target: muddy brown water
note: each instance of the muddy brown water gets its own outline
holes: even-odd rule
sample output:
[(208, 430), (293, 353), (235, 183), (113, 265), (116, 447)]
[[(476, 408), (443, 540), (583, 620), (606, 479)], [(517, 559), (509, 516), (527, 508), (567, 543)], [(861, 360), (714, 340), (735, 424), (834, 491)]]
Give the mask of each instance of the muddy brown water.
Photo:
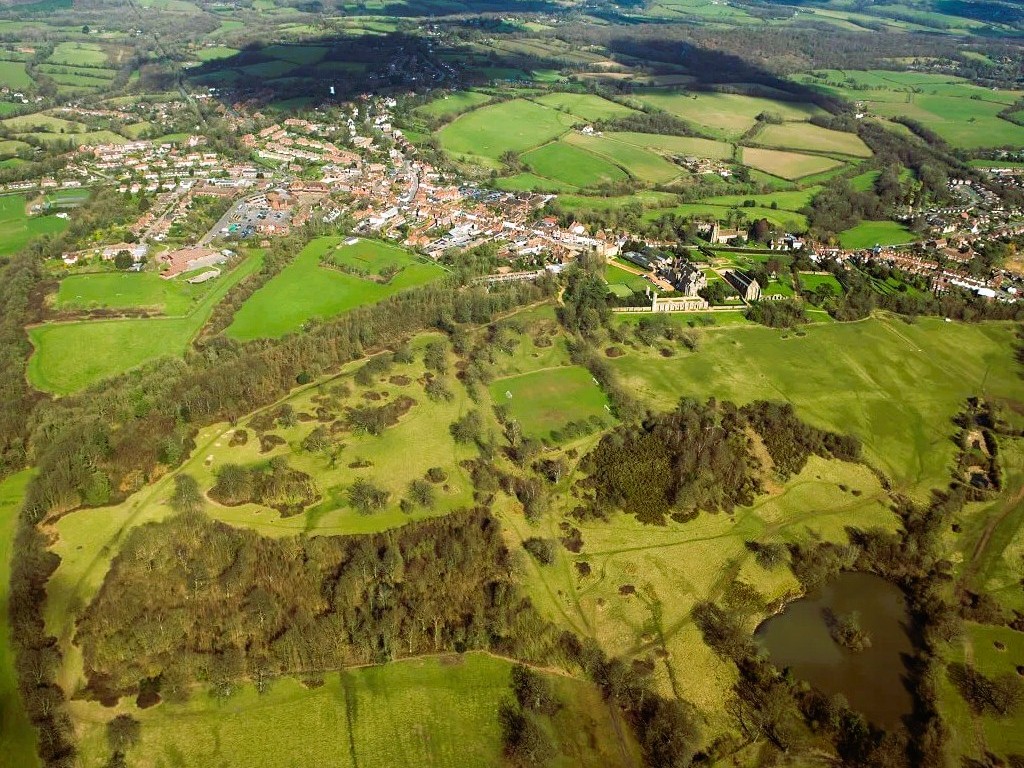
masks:
[[(832, 582), (787, 605), (785, 610), (761, 623), (756, 632), (756, 639), (768, 651), (771, 661), (780, 669), (789, 667), (798, 678), (806, 681), (826, 694), (842, 694), (851, 706), (879, 726), (892, 728), (912, 709), (912, 697), (906, 686), (906, 659), (914, 650), (908, 630), (910, 620), (904, 595), (895, 585), (875, 575), (863, 573), (843, 573)], [(825, 620), (827, 608), (841, 615), (857, 611), (860, 625), (870, 636), (871, 646), (859, 652), (851, 651), (833, 641)]]

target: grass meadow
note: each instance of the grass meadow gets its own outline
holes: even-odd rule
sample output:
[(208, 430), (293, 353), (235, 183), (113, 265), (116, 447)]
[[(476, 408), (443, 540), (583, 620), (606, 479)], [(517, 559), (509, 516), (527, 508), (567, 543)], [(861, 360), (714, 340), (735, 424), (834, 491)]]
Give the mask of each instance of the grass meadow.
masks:
[(488, 386), (494, 403), (507, 405), (512, 418), (519, 422), (525, 436), (549, 439), (553, 431), (558, 431), (570, 421), (584, 421), (596, 416), (607, 423), (612, 419), (606, 407), (608, 399), (587, 370), (578, 366), (567, 366), (496, 379)]
[(579, 122), (580, 118), (522, 99), (513, 100), (483, 107), (460, 116), (445, 126), (438, 134), (442, 148), (456, 156), (467, 156), (492, 161), (492, 165), (505, 151), (521, 152), (554, 139)]
[(646, 91), (637, 95), (638, 100), (701, 126), (722, 138), (729, 139), (739, 138), (755, 124), (756, 117), (763, 112), (775, 113), (785, 120), (804, 120), (822, 111), (811, 104), (784, 102), (738, 94), (716, 93), (677, 93), (657, 91)]
[(537, 176), (549, 178), (577, 187), (591, 187), (624, 180), (628, 178), (626, 172), (620, 167), (597, 155), (562, 141), (555, 141), (521, 155), (521, 159)]
[[(226, 333), (235, 339), (275, 338), (298, 330), (310, 319), (331, 317), (359, 306), (376, 302), (396, 292), (430, 282), (444, 274), (442, 268), (432, 264), (420, 263), (412, 254), (395, 246), (375, 241), (362, 240), (354, 245), (343, 245), (340, 237), (317, 238), (307, 245), (294, 260), (269, 282), (257, 291), (237, 312)], [(320, 259), (334, 249), (337, 258), (367, 258), (370, 253), (382, 259), (405, 264), (403, 269), (386, 284), (321, 266)]]
[(28, 216), (26, 210), (27, 201), (23, 195), (0, 195), (0, 257), (17, 253), (33, 239), (42, 235), (60, 233), (67, 225), (67, 221), (53, 216)]
[(588, 136), (572, 132), (563, 139), (573, 146), (581, 148), (607, 159), (622, 168), (632, 177), (643, 183), (658, 184), (667, 183), (681, 176), (681, 169), (658, 154), (629, 143), (602, 136)]
[[(290, 678), (278, 679), (263, 696), (248, 686), (222, 702), (200, 693), (185, 705), (164, 705), (133, 713), (142, 723), (142, 741), (128, 753), (128, 759), (138, 765), (259, 765), (268, 768), (321, 765), (357, 768), (386, 768), (422, 766), (481, 768), (501, 764), (502, 739), (497, 709), (510, 695), (511, 662), (484, 654), (472, 653), (410, 660), (325, 674), (322, 685), (309, 688)], [(594, 686), (575, 679), (549, 676), (552, 686), (567, 705), (548, 723), (558, 754), (551, 764), (554, 768), (624, 766), (638, 758), (638, 747), (630, 739), (620, 746), (611, 713)], [(101, 723), (112, 714), (93, 704), (76, 706), (79, 721), (87, 724), (82, 752), (98, 761), (105, 755)]]
[(906, 243), (915, 240), (915, 235), (903, 225), (892, 221), (863, 221), (854, 227), (839, 233), (838, 237), (841, 245), (845, 248), (870, 248), (876, 245), (888, 245)]
[(634, 393), (660, 407), (670, 408), (683, 393), (700, 398), (712, 396), (741, 403), (761, 398), (783, 398), (793, 403), (799, 416), (818, 426), (856, 435), (863, 441), (866, 459), (891, 477), (896, 487), (921, 497), (929, 489), (946, 485), (955, 447), (950, 439), (951, 421), (969, 395), (1019, 397), (1020, 387), (1012, 355), (1013, 328), (1007, 324), (950, 324), (930, 317), (909, 325), (891, 316), (877, 316), (855, 323), (813, 325), (801, 335), (759, 327), (717, 330), (704, 334), (698, 354), (663, 358), (653, 353), (632, 352), (611, 362)]
[(857, 157), (870, 157), (873, 153), (856, 134), (831, 130), (808, 123), (789, 122), (781, 124), (767, 125), (756, 137), (756, 142), (765, 146), (784, 149), (803, 150), (849, 155)]
[(553, 92), (531, 99), (537, 103), (569, 113), (588, 121), (607, 120), (634, 114), (636, 110), (592, 94), (585, 94), (558, 92)]
[(103, 272), (71, 275), (61, 280), (56, 297), (56, 306), (60, 309), (121, 308), (150, 308), (171, 316), (180, 316), (188, 313), (217, 282), (191, 285), (181, 278), (166, 280), (153, 272), (130, 273), (126, 272)]
[(841, 161), (826, 157), (779, 150), (750, 147), (743, 147), (742, 152), (742, 161), (744, 165), (787, 180), (794, 180), (833, 169), (842, 165)]
[(487, 94), (475, 91), (459, 91), (442, 96), (416, 108), (415, 113), (435, 118), (445, 118), (460, 114), (488, 102), (492, 97)]
[(66, 394), (83, 389), (107, 377), (119, 374), (157, 358), (168, 355), (182, 356), (189, 343), (205, 322), (213, 307), (234, 284), (257, 269), (260, 261), (258, 257), (250, 257), (230, 272), (223, 274), (211, 287), (203, 300), (195, 303), (189, 313), (183, 316), (136, 319), (92, 320), (43, 324), (29, 329), (29, 337), (35, 349), (29, 361), (28, 378), (37, 389), (58, 394)]

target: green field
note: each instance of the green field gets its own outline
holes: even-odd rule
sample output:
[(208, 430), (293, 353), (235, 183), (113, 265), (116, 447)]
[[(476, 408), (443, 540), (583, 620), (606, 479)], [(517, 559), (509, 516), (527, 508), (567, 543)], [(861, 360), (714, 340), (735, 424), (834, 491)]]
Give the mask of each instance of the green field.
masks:
[(700, 138), (678, 136), (659, 134), (647, 134), (631, 132), (609, 132), (605, 134), (607, 138), (620, 141), (644, 148), (681, 156), (691, 156), (722, 160), (731, 160), (733, 153), (733, 146), (729, 143)]
[(658, 154), (629, 143), (620, 141), (604, 136), (589, 136), (577, 133), (571, 133), (563, 140), (570, 144), (606, 158), (628, 172), (631, 176), (639, 181), (655, 184), (667, 183), (677, 178), (682, 174), (682, 170)]
[(684, 393), (701, 399), (710, 396), (742, 403), (762, 397), (783, 397), (793, 403), (799, 416), (818, 426), (857, 435), (863, 441), (867, 459), (893, 479), (896, 487), (918, 494), (946, 485), (955, 446), (949, 438), (951, 421), (969, 395), (1003, 396), (1019, 401), (1021, 389), (1012, 355), (1012, 327), (1007, 324), (963, 324), (923, 318), (911, 326), (885, 315), (850, 324), (821, 325), (808, 329), (803, 337), (758, 327), (708, 332), (697, 355), (669, 358), (632, 354), (611, 361), (635, 393), (667, 409)]
[(743, 147), (742, 152), (742, 161), (744, 165), (787, 180), (793, 180), (830, 170), (842, 165), (841, 161), (821, 156), (803, 154), (787, 151), (749, 147)]
[[(328, 237), (315, 240), (305, 247), (295, 260), (252, 296), (237, 313), (227, 332), (229, 336), (241, 340), (282, 336), (298, 330), (310, 319), (331, 317), (356, 307), (376, 302), (398, 291), (427, 283), (441, 276), (444, 270), (433, 264), (419, 263), (411, 254), (397, 247), (375, 241), (363, 240), (352, 246), (342, 245), (342, 237)], [(332, 249), (344, 258), (346, 254), (366, 258), (373, 254), (383, 259), (401, 261), (406, 265), (389, 283), (384, 284), (320, 266), (320, 259)]]
[(21, 195), (0, 196), (0, 256), (6, 256), (17, 252), (35, 238), (42, 235), (60, 233), (67, 225), (67, 221), (53, 216), (37, 216), (29, 217), (26, 212), (26, 199)]
[(216, 281), (191, 286), (182, 278), (167, 280), (152, 272), (131, 273), (125, 272), (106, 272), (71, 275), (61, 280), (56, 299), (56, 306), (61, 309), (126, 308), (151, 308), (168, 315), (183, 315), (188, 313), (214, 285)]
[(555, 92), (531, 99), (545, 106), (564, 111), (588, 121), (608, 120), (632, 114), (636, 111), (617, 103), (591, 94), (583, 94)]
[(53, 54), (49, 57), (49, 62), (55, 64), (86, 66), (95, 66), (100, 67), (107, 63), (107, 55), (99, 45), (91, 43), (67, 42), (61, 42), (56, 45)]
[(876, 245), (888, 245), (912, 242), (919, 238), (904, 226), (896, 222), (888, 221), (864, 221), (854, 227), (838, 234), (840, 244), (845, 248), (870, 248)]
[(627, 179), (627, 175), (621, 168), (594, 154), (562, 141), (556, 141), (545, 145), (522, 155), (521, 160), (531, 169), (534, 174), (577, 187), (593, 187)]
[[(487, 767), (500, 764), (502, 740), (497, 710), (500, 703), (510, 698), (510, 661), (474, 653), (408, 660), (325, 675), (323, 685), (308, 688), (289, 678), (280, 679), (263, 696), (247, 686), (224, 702), (202, 694), (186, 705), (165, 705), (133, 713), (142, 723), (142, 741), (128, 753), (128, 760), (137, 765), (257, 765), (273, 768), (319, 765), (358, 768), (394, 768), (398, 766)], [(566, 755), (552, 766), (621, 766), (638, 758), (636, 746), (630, 739), (620, 746), (610, 711), (594, 687), (579, 680), (551, 676), (551, 684), (566, 706), (553, 718), (552, 729), (558, 751)], [(82, 750), (86, 757), (101, 760), (106, 753), (101, 722), (113, 715), (94, 704), (75, 707), (80, 720), (89, 724)]]
[(496, 379), (489, 387), (494, 403), (507, 405), (511, 415), (520, 425), (524, 434), (537, 438), (548, 438), (552, 431), (561, 429), (570, 421), (585, 420), (595, 416), (608, 423), (612, 418), (606, 408), (607, 398), (587, 370), (577, 366), (568, 366), (546, 370), (540, 370), (516, 376)]
[(787, 120), (804, 120), (822, 112), (819, 108), (809, 104), (776, 101), (738, 94), (718, 93), (676, 93), (656, 91), (646, 91), (637, 96), (640, 101), (704, 127), (722, 138), (737, 138), (755, 125), (756, 117), (763, 112), (773, 113)]
[(232, 271), (217, 279), (203, 300), (195, 304), (189, 314), (181, 317), (115, 320), (91, 320), (63, 323), (50, 323), (31, 328), (29, 334), (35, 349), (28, 366), (29, 381), (39, 390), (63, 394), (77, 391), (97, 382), (166, 355), (182, 356), (189, 343), (205, 322), (213, 307), (233, 285), (259, 267), (260, 258), (250, 257)]
[(238, 49), (220, 45), (203, 47), (196, 53), (196, 57), (199, 61), (204, 62), (222, 59), (229, 58), (239, 53)]
[(713, 219), (722, 222), (730, 221), (735, 210), (748, 223), (763, 218), (776, 225), (793, 232), (805, 232), (808, 225), (806, 215), (797, 212), (760, 206), (746, 207), (739, 205), (719, 205), (707, 202), (685, 203), (673, 207), (650, 210), (645, 212), (643, 218), (647, 221), (655, 221), (667, 215)]
[(562, 192), (576, 192), (579, 188), (564, 182), (545, 178), (526, 172), (517, 174), (497, 179), (493, 184), (499, 189), (510, 191)]
[(26, 71), (25, 62), (0, 60), (0, 85), (5, 86), (13, 90), (22, 90), (32, 87), (33, 81)]
[(799, 81), (854, 101), (864, 102), (867, 112), (885, 118), (905, 116), (919, 121), (956, 147), (966, 149), (1007, 146), (1017, 147), (1024, 146), (1024, 128), (999, 117), (998, 113), (1019, 99), (1021, 92), (980, 87), (958, 77), (913, 72), (821, 70), (795, 77)]
[(506, 151), (521, 152), (551, 140), (563, 133), (580, 120), (576, 117), (521, 99), (514, 100), (479, 108), (457, 118), (446, 126), (437, 134), (443, 148), (458, 157), (466, 157), (486, 163), (489, 159), (492, 165)]
[(855, 134), (831, 130), (808, 123), (790, 123), (767, 125), (756, 137), (755, 141), (765, 146), (786, 149), (815, 151), (862, 157), (871, 157), (871, 151), (863, 141)]
[(458, 91), (443, 96), (416, 108), (417, 113), (436, 118), (445, 118), (460, 114), (488, 102), (492, 97), (487, 94), (475, 91)]
[(25, 489), (32, 475), (31, 471), (25, 471), (8, 477), (0, 485), (0, 711), (3, 715), (0, 731), (0, 753), (9, 765), (30, 768), (39, 765), (36, 749), (37, 734), (24, 711), (18, 691), (14, 660), (9, 639), (10, 628), (7, 607), (10, 570), (13, 552), (13, 541)]
[(835, 296), (842, 296), (845, 292), (838, 280), (833, 275), (807, 272), (800, 272), (799, 277), (802, 289), (807, 292), (812, 292), (822, 285), (827, 285), (832, 289)]

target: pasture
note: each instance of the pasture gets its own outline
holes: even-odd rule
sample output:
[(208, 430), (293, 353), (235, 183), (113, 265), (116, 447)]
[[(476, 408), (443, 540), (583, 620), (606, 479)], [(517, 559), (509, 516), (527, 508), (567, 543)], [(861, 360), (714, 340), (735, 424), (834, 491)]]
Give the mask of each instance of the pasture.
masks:
[(870, 157), (873, 153), (856, 134), (831, 130), (809, 123), (788, 122), (788, 123), (766, 125), (755, 139), (757, 143), (776, 148), (813, 151), (861, 157)]
[(443, 148), (457, 157), (483, 158), (494, 162), (506, 151), (520, 152), (554, 139), (579, 121), (577, 117), (522, 99), (515, 99), (510, 101), (479, 108), (460, 116), (448, 124), (437, 134)]
[(593, 187), (627, 179), (627, 174), (618, 166), (590, 152), (563, 141), (558, 141), (544, 145), (521, 156), (521, 160), (534, 174), (577, 187)]
[(33, 83), (32, 78), (27, 74), (25, 62), (17, 61), (0, 60), (0, 86), (5, 86), (13, 90), (23, 90), (31, 87)]
[(48, 60), (50, 63), (74, 66), (86, 66), (101, 67), (107, 63), (107, 54), (99, 44), (80, 42), (61, 42), (56, 45), (53, 53)]
[(826, 157), (779, 150), (750, 147), (743, 147), (742, 152), (742, 161), (744, 165), (787, 180), (794, 180), (833, 169), (842, 165), (841, 161)]
[(500, 189), (508, 191), (562, 192), (575, 192), (579, 189), (570, 184), (552, 179), (544, 178), (528, 172), (524, 172), (514, 175), (500, 178), (494, 181), (494, 186)]
[(635, 110), (618, 103), (590, 94), (585, 94), (561, 92), (553, 92), (531, 99), (539, 104), (566, 112), (588, 121), (608, 120), (634, 114)]
[(249, 257), (234, 269), (218, 278), (201, 301), (196, 303), (187, 315), (170, 318), (91, 320), (43, 324), (29, 329), (29, 337), (35, 349), (29, 361), (28, 378), (37, 389), (58, 394), (66, 394), (80, 390), (110, 376), (116, 375), (163, 356), (181, 356), (192, 339), (206, 321), (213, 307), (235, 283), (259, 268), (259, 257)]
[[(277, 681), (265, 695), (247, 685), (225, 702), (200, 693), (185, 705), (165, 705), (133, 713), (142, 723), (142, 740), (129, 753), (129, 759), (144, 765), (258, 764), (270, 768), (287, 768), (298, 765), (330, 765), (345, 768), (392, 768), (396, 766), (435, 766), (439, 768), (483, 768), (501, 763), (502, 739), (497, 711), (501, 702), (511, 697), (509, 685), (511, 662), (484, 654), (473, 653), (402, 660), (384, 665), (325, 674), (323, 685), (310, 688), (289, 677)], [(573, 756), (575, 765), (623, 766), (637, 757), (637, 746), (628, 740), (620, 747), (611, 713), (594, 686), (574, 679), (551, 676), (550, 681), (565, 705), (551, 723), (557, 750)], [(83, 752), (99, 760), (106, 754), (102, 723), (109, 716), (96, 705), (76, 706), (77, 718), (88, 726)]]
[(788, 121), (793, 120), (800, 121), (823, 112), (820, 108), (810, 104), (784, 102), (738, 94), (716, 93), (678, 93), (650, 90), (637, 94), (638, 100), (700, 126), (722, 138), (738, 138), (755, 125), (757, 115), (764, 112), (773, 113)]
[(552, 431), (558, 431), (571, 421), (584, 421), (596, 417), (607, 424), (613, 419), (606, 408), (607, 398), (586, 369), (578, 366), (567, 366), (535, 371), (515, 376), (495, 379), (488, 387), (495, 405), (507, 405), (511, 418), (518, 421), (524, 435), (540, 439), (550, 439)]
[[(963, 324), (923, 318), (911, 326), (889, 316), (877, 316), (855, 323), (825, 324), (807, 328), (805, 337), (754, 326), (705, 334), (698, 354), (671, 358), (635, 353), (611, 361), (634, 393), (657, 406), (670, 408), (683, 392), (702, 399), (710, 396), (742, 403), (759, 398), (784, 396), (804, 419), (819, 427), (855, 434), (863, 441), (866, 459), (892, 479), (896, 488), (923, 498), (929, 489), (946, 485), (955, 447), (951, 439), (951, 421), (969, 395), (1020, 399), (1020, 385), (1012, 352), (1013, 328), (1008, 324)], [(743, 359), (741, 367), (729, 362)]]
[(729, 143), (700, 138), (657, 134), (649, 134), (630, 132), (609, 132), (604, 135), (609, 139), (620, 141), (646, 149), (659, 151), (674, 155), (701, 157), (720, 160), (731, 160), (733, 153), (733, 146)]
[(24, 471), (9, 476), (0, 483), (0, 710), (4, 713), (3, 726), (0, 730), (0, 752), (10, 764), (32, 768), (39, 765), (36, 749), (37, 733), (25, 713), (17, 687), (15, 661), (10, 644), (10, 627), (7, 607), (10, 571), (19, 512), (26, 487), (32, 475), (32, 471)]
[(33, 239), (43, 235), (60, 233), (67, 225), (67, 221), (51, 216), (37, 216), (29, 217), (26, 212), (26, 198), (21, 195), (0, 195), (0, 256), (7, 256), (19, 251)]
[(839, 233), (838, 237), (841, 245), (845, 248), (855, 249), (860, 248), (871, 248), (877, 245), (891, 245), (912, 242), (919, 237), (903, 225), (892, 221), (863, 221), (854, 227)]
[(631, 144), (603, 136), (589, 136), (573, 132), (566, 136), (564, 141), (576, 147), (581, 148), (605, 158), (619, 166), (640, 182), (659, 184), (667, 183), (677, 178), (682, 174), (682, 170), (659, 155)]
[(430, 117), (443, 119), (457, 115), (482, 105), (489, 101), (492, 97), (487, 94), (476, 91), (459, 91), (444, 95), (416, 108), (415, 113)]
[[(376, 302), (396, 292), (430, 282), (444, 274), (443, 269), (431, 263), (419, 263), (414, 256), (396, 246), (365, 240), (353, 246), (344, 246), (340, 237), (317, 238), (307, 245), (294, 260), (269, 282), (258, 290), (239, 310), (226, 334), (238, 340), (279, 337), (298, 330), (312, 318), (329, 318), (356, 307)], [(403, 269), (386, 285), (319, 265), (320, 259), (333, 249), (342, 259), (348, 256), (365, 258), (369, 248), (375, 250), (381, 259), (392, 259), (404, 263)]]
[(216, 281), (192, 286), (182, 279), (165, 280), (153, 272), (130, 273), (126, 272), (102, 272), (67, 276), (61, 281), (57, 292), (55, 305), (59, 309), (126, 308), (151, 308), (168, 315), (186, 315), (214, 285)]

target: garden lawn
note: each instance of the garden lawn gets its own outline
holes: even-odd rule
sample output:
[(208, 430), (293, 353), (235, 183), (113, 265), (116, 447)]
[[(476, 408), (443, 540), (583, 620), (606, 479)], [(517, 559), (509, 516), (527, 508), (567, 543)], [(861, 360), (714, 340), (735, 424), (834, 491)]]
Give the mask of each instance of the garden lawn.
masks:
[(624, 180), (628, 178), (626, 172), (616, 165), (592, 153), (561, 141), (556, 141), (522, 155), (520, 159), (538, 176), (549, 178), (577, 187), (592, 187)]
[[(361, 241), (354, 246), (339, 245), (344, 241), (339, 237), (317, 238), (307, 245), (294, 260), (269, 282), (253, 294), (238, 311), (226, 334), (241, 341), (259, 338), (276, 338), (298, 330), (309, 320), (315, 318), (329, 318), (356, 307), (377, 302), (401, 290), (418, 286), (439, 278), (445, 271), (433, 263), (418, 263), (411, 254), (397, 247), (375, 241)], [(405, 258), (407, 265), (386, 285), (319, 265), (320, 259), (334, 248), (340, 257), (347, 258), (348, 253), (365, 255), (367, 248), (377, 249), (381, 258)]]
[(105, 378), (116, 375), (163, 356), (182, 356), (187, 346), (206, 321), (213, 307), (235, 283), (258, 268), (261, 259), (251, 256), (233, 270), (217, 279), (203, 300), (195, 305), (189, 314), (181, 317), (114, 320), (91, 320), (63, 323), (49, 323), (30, 328), (29, 336), (35, 350), (29, 361), (28, 376), (31, 383), (38, 389), (64, 395), (83, 389)]
[(605, 394), (595, 382), (589, 371), (579, 366), (568, 366), (545, 370), (540, 370), (517, 376), (497, 379), (491, 383), (489, 389), (495, 405), (507, 405), (512, 418), (519, 422), (524, 435), (540, 439), (549, 439), (552, 432), (559, 430), (571, 421), (584, 421), (595, 416), (607, 423), (611, 421)]
[(19, 513), (26, 487), (32, 475), (32, 471), (23, 471), (5, 478), (0, 485), (0, 710), (3, 714), (2, 728), (0, 728), (0, 755), (4, 755), (5, 765), (32, 768), (39, 765), (36, 749), (37, 733), (25, 713), (17, 686), (17, 678), (14, 657), (10, 642), (10, 627), (8, 613), (9, 580)]
[(907, 490), (923, 500), (929, 489), (946, 486), (955, 447), (951, 439), (954, 428), (951, 421), (968, 396), (1007, 397), (1019, 402), (1024, 398), (1013, 353), (1012, 325), (946, 323), (930, 317), (910, 326), (887, 315), (858, 322), (808, 326), (805, 336), (759, 327), (716, 330), (702, 336), (699, 353), (665, 359), (654, 353), (634, 353), (608, 362), (619, 370), (631, 392), (659, 407), (671, 408), (683, 394), (703, 399), (710, 396), (739, 403), (764, 398), (789, 400), (798, 414), (816, 426), (856, 435), (863, 441), (866, 460), (886, 473), (900, 490)]
[(854, 227), (838, 234), (841, 245), (845, 248), (855, 249), (860, 248), (871, 248), (877, 245), (888, 245), (908, 243), (914, 241), (919, 238), (903, 225), (892, 221), (863, 221)]

